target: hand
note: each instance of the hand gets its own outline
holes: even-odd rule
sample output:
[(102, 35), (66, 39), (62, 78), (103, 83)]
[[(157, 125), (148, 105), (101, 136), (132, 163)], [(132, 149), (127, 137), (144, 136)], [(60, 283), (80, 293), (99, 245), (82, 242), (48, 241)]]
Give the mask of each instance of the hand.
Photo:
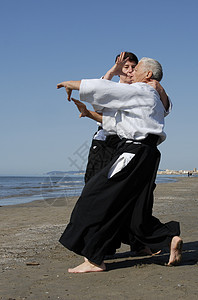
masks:
[(62, 82), (58, 84), (57, 85), (57, 89), (64, 87), (65, 87), (68, 97), (67, 99), (70, 101), (71, 101), (71, 98), (72, 90), (79, 90), (80, 88), (81, 81), (66, 81)]
[(114, 71), (115, 75), (126, 75), (126, 74), (122, 72), (122, 69), (127, 61), (129, 60), (129, 58), (128, 56), (125, 60), (124, 58), (125, 52), (121, 52), (120, 56), (117, 59), (115, 64), (113, 68), (114, 68)]
[(124, 58), (125, 52), (121, 52), (120, 56), (118, 57), (114, 66), (109, 70), (107, 72), (103, 78), (109, 80), (110, 80), (114, 77), (112, 76), (121, 75), (127, 76), (126, 75), (122, 70), (125, 64), (129, 59), (129, 58), (128, 56), (125, 60)]
[(97, 112), (88, 110), (85, 104), (80, 101), (73, 98), (71, 98), (72, 100), (75, 104), (80, 112), (79, 118), (83, 117), (87, 117), (96, 121), (100, 123), (102, 123), (102, 114), (98, 113)]
[(160, 83), (156, 80), (152, 79), (151, 78), (149, 82), (146, 82), (155, 89), (156, 89), (159, 94), (162, 92), (163, 88)]
[(67, 93), (67, 95), (68, 97), (67, 96), (68, 101), (71, 101), (70, 97), (71, 99), (72, 89), (73, 88), (69, 87), (69, 83), (71, 82), (67, 81), (64, 81), (66, 82), (62, 82), (58, 84), (57, 85), (57, 89), (64, 87), (65, 87), (65, 89)]
[(76, 99), (72, 98), (70, 99), (74, 102), (78, 109), (80, 113), (79, 117), (82, 118), (80, 117), (84, 117), (88, 116), (89, 111), (87, 109), (86, 105), (80, 101)]

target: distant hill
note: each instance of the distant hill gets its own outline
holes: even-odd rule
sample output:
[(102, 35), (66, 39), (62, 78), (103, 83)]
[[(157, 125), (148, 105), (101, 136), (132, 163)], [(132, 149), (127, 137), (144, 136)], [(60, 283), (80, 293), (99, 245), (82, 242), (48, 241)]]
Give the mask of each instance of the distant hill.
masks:
[(81, 175), (85, 173), (85, 171), (83, 170), (79, 170), (81, 171), (64, 171), (66, 172), (62, 171), (51, 171), (46, 173), (45, 175), (55, 176), (59, 176), (72, 175)]

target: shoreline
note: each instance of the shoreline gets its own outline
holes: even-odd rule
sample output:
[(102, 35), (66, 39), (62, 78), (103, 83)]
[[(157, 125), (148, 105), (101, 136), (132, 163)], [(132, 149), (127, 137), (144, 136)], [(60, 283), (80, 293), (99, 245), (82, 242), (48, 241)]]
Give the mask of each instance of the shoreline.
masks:
[(198, 281), (197, 277), (198, 257), (198, 226), (197, 222), (198, 208), (198, 177), (181, 177), (175, 182), (159, 183), (156, 188), (153, 214), (163, 222), (175, 220), (180, 222), (182, 237), (184, 241), (184, 250), (182, 264), (176, 267), (167, 267), (163, 266), (167, 262), (169, 255), (167, 248), (158, 256), (137, 257), (130, 253), (128, 245), (122, 245), (115, 257), (110, 260), (106, 260), (107, 272), (83, 274), (71, 274), (67, 272), (67, 268), (77, 265), (82, 261), (81, 257), (64, 248), (58, 241), (68, 222), (77, 197), (60, 198), (55, 201), (36, 200), (29, 203), (1, 206), (0, 237), (1, 242), (0, 253), (1, 268), (0, 289), (0, 300), (6, 300), (10, 298), (18, 300), (25, 299), (77, 299), (119, 299), (131, 299), (131, 295), (136, 299), (141, 300), (146, 298), (155, 300), (157, 294), (158, 299), (196, 299), (198, 295)]
[[(75, 196), (69, 195), (67, 195), (68, 191), (66, 186), (65, 189), (60, 191), (61, 195), (56, 196), (53, 196), (53, 192), (52, 192), (47, 195), (43, 194), (42, 187), (37, 186), (33, 189), (37, 188), (38, 190), (36, 193), (27, 193), (27, 191), (23, 191), (25, 192), (21, 195), (15, 194), (0, 199), (0, 207), (16, 205), (21, 204), (26, 204), (35, 201), (49, 201), (49, 200), (53, 201), (58, 198), (63, 198), (62, 194), (64, 193), (66, 198), (73, 197), (78, 197), (81, 195), (76, 195), (76, 190), (74, 190), (75, 192)], [(172, 181), (177, 181), (178, 176), (179, 177), (183, 177), (185, 175), (178, 175), (180, 176), (168, 174), (170, 175), (159, 175), (156, 179), (156, 184), (166, 183)], [(39, 192), (40, 188), (41, 192)], [(75, 184), (74, 187), (75, 189)], [(83, 189), (83, 184), (82, 187)]]

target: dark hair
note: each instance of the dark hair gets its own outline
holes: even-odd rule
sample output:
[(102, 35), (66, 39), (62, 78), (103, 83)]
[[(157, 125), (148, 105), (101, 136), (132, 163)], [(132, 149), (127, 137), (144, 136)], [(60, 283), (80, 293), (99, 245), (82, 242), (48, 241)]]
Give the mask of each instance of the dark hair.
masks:
[[(138, 60), (137, 56), (133, 53), (129, 52), (125, 52), (124, 58), (125, 60), (128, 56), (129, 58), (130, 63), (132, 61), (133, 61), (137, 64), (138, 64)], [(120, 55), (119, 53), (116, 57), (115, 61), (116, 63), (117, 59)]]

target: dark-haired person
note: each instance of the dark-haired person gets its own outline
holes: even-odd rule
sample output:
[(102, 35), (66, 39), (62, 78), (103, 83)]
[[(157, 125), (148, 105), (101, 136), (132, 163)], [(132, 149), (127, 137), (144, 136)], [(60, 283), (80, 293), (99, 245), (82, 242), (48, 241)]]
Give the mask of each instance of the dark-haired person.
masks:
[(162, 77), (162, 68), (158, 62), (149, 58), (144, 58), (138, 63), (132, 76), (132, 85), (123, 85), (113, 82), (99, 79), (63, 82), (57, 85), (57, 88), (65, 87), (70, 99), (72, 90), (80, 90), (80, 99), (102, 108), (117, 109), (118, 115), (110, 120), (116, 128), (116, 132), (122, 140), (118, 146), (117, 152), (109, 164), (87, 182), (73, 210), (70, 221), (60, 239), (63, 245), (76, 253), (85, 257), (84, 263), (67, 271), (74, 273), (96, 272), (105, 270), (104, 258), (107, 251), (117, 246), (117, 241), (123, 239), (121, 228), (125, 227), (125, 238), (129, 244), (135, 240), (150, 248), (161, 249), (170, 243), (170, 255), (168, 265), (176, 265), (181, 261), (182, 242), (180, 232), (179, 223), (174, 221), (163, 224), (152, 215), (153, 201), (152, 193), (160, 158), (160, 153), (156, 146), (165, 141), (166, 135), (164, 129), (164, 118), (166, 111), (158, 93), (150, 84), (153, 79), (160, 81)]
[[(84, 106), (84, 115), (83, 112), (83, 106), (80, 102), (73, 99), (74, 102), (78, 107), (81, 112), (81, 116), (85, 116), (93, 119), (100, 123), (98, 126), (98, 131), (94, 135), (91, 146), (89, 152), (88, 161), (85, 173), (85, 183), (98, 172), (107, 165), (112, 158), (116, 148), (116, 146), (119, 141), (120, 140), (115, 131), (114, 128), (110, 128), (107, 130), (102, 129), (102, 118), (99, 113), (98, 116), (95, 112), (86, 110), (86, 106)], [(138, 58), (134, 53), (130, 52), (123, 52), (122, 56), (127, 59), (126, 63), (122, 67), (122, 73), (119, 75), (120, 79), (120, 83), (132, 84), (132, 73), (135, 67), (138, 63)], [(100, 112), (104, 117), (105, 120), (108, 124), (108, 115), (114, 116), (117, 112), (113, 110), (105, 110), (105, 108)], [(114, 75), (111, 68), (105, 75), (103, 78), (106, 79), (111, 80)], [(120, 54), (116, 56), (115, 63), (119, 61)]]

